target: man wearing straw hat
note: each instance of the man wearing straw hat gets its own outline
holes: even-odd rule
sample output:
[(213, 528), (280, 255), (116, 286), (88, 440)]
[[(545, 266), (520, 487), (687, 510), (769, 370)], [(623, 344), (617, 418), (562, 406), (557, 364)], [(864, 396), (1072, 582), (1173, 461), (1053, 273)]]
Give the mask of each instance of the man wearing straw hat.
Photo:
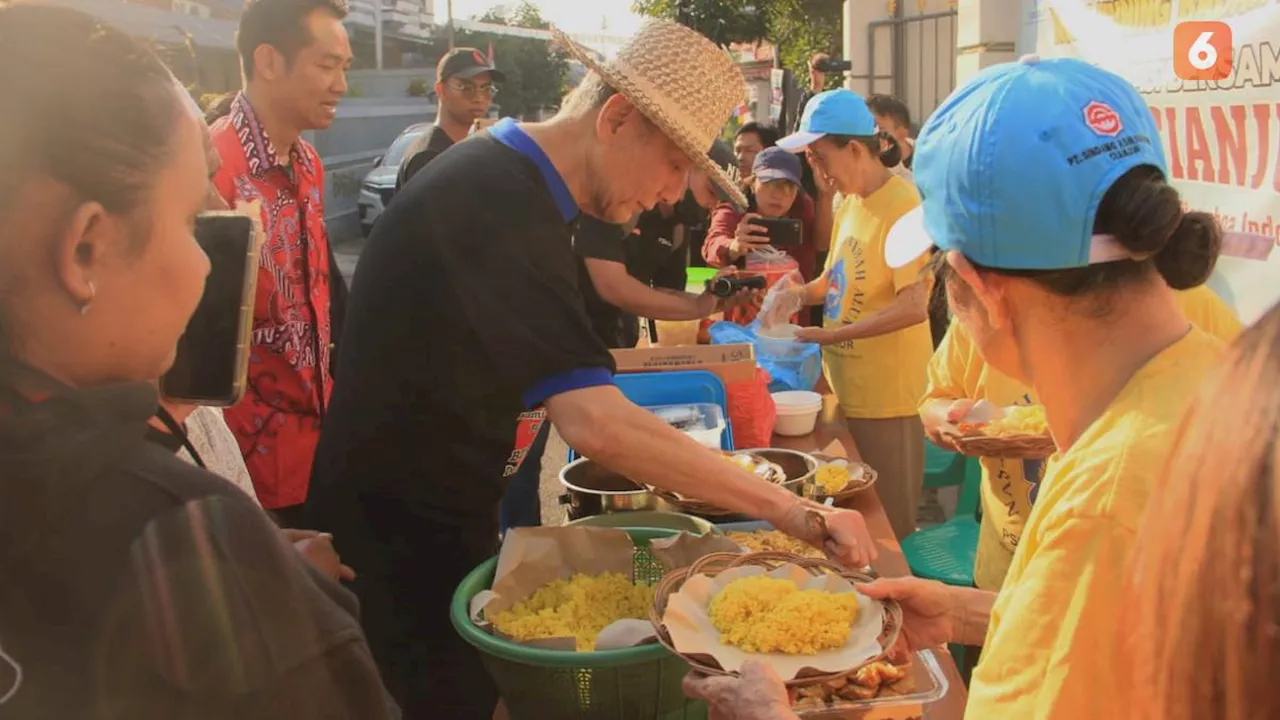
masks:
[(729, 463), (626, 399), (612, 383), (613, 359), (591, 328), (580, 292), (571, 232), (580, 211), (620, 225), (642, 210), (681, 198), (691, 169), (703, 170), (743, 206), (742, 192), (706, 155), (717, 133), (745, 93), (745, 81), (730, 56), (702, 36), (669, 21), (649, 21), (605, 66), (557, 32), (559, 43), (592, 71), (553, 119), (525, 125), (506, 120), (444, 153), (414, 177), (384, 214), (369, 240), (353, 284), (333, 398), (319, 447), (307, 510), (314, 526), (334, 533), (343, 558), (360, 572), (353, 586), (360, 597), (366, 633), (388, 687), (410, 718), (489, 718), (498, 696), (475, 651), (451, 628), (448, 602), (463, 577), (497, 550), (499, 499), (542, 424), (549, 418), (572, 448), (622, 475), (769, 521), (778, 528), (822, 547), (845, 564), (863, 565), (875, 555), (861, 515), (814, 505)]

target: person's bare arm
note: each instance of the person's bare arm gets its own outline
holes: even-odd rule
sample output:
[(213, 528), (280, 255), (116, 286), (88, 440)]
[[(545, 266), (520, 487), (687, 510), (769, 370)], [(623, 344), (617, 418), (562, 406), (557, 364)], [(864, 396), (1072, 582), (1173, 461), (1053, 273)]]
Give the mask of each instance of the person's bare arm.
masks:
[(677, 291), (656, 289), (641, 282), (627, 272), (625, 264), (609, 260), (587, 257), (584, 261), (594, 287), (604, 301), (636, 317), (664, 320), (688, 320), (699, 319), (713, 313), (716, 308), (716, 298)]
[(958, 621), (955, 630), (955, 642), (963, 645), (980, 646), (984, 643), (990, 621), (992, 609), (997, 595), (996, 593), (975, 588), (951, 587), (956, 597)]
[(651, 413), (630, 403), (615, 386), (600, 386), (566, 392), (548, 399), (545, 404), (551, 420), (565, 441), (579, 453), (631, 479), (702, 500), (723, 508), (765, 520), (781, 529), (789, 523), (788, 516), (801, 501), (796, 495), (724, 460)]
[(545, 406), (554, 425), (569, 445), (594, 461), (633, 480), (696, 498), (729, 510), (764, 520), (783, 532), (821, 548), (833, 559), (850, 567), (865, 567), (877, 557), (876, 549), (862, 515), (855, 511), (829, 508), (804, 499), (733, 464), (674, 429), (653, 414), (630, 403), (614, 385), (604, 385), (568, 391), (546, 399)]
[(890, 333), (928, 321), (928, 282), (921, 281), (912, 284), (903, 289), (888, 306), (862, 319), (831, 331), (831, 342), (839, 342), (874, 337)]
[(828, 274), (824, 271), (821, 275), (803, 286), (803, 301), (806, 306), (822, 305), (825, 301), (828, 283)]

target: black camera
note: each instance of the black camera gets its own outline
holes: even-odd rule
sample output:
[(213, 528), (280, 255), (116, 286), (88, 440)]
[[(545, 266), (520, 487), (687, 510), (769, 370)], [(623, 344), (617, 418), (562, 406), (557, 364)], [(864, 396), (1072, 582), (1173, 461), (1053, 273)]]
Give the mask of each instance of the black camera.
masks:
[(761, 276), (747, 276), (743, 277), (733, 276), (723, 276), (706, 282), (706, 290), (715, 296), (722, 298), (731, 297), (743, 289), (751, 289), (760, 290), (765, 288), (767, 283), (765, 278)]
[(852, 62), (847, 60), (827, 59), (820, 60), (813, 64), (813, 70), (827, 74), (832, 74), (852, 71)]

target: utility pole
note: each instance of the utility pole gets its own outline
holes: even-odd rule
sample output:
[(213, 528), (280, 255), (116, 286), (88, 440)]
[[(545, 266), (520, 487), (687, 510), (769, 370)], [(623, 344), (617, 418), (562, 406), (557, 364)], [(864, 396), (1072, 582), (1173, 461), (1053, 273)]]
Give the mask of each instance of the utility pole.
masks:
[(379, 70), (383, 70), (383, 37), (384, 33), (383, 10), (383, 0), (373, 0), (374, 20), (375, 47), (376, 63), (375, 67)]
[(451, 51), (455, 46), (455, 31), (453, 13), (453, 0), (447, 0), (446, 4), (447, 20), (448, 42), (448, 46)]

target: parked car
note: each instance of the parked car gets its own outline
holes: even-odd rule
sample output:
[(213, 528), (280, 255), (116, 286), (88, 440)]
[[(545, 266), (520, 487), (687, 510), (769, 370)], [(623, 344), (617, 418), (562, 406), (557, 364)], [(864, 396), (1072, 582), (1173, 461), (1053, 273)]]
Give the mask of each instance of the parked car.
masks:
[(392, 143), (385, 154), (376, 159), (374, 165), (362, 182), (357, 203), (362, 232), (367, 236), (371, 230), (375, 221), (385, 208), (395, 191), (396, 181), (400, 166), (409, 147), (429, 129), (432, 124), (423, 122), (412, 125), (405, 129)]

